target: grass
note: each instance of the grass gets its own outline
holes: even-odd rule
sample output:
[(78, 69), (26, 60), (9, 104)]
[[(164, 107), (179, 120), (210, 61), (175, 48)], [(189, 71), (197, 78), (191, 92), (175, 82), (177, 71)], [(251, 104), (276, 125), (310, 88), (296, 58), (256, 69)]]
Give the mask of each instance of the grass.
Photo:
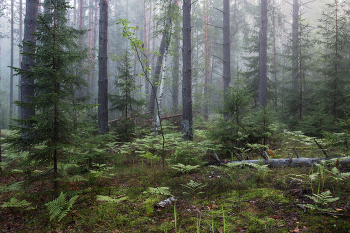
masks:
[[(11, 197), (15, 197), (19, 200), (25, 200), (33, 204), (34, 209), (30, 210), (5, 208), (0, 208), (0, 229), (9, 232), (162, 232), (296, 232), (347, 232), (350, 228), (350, 213), (346, 207), (350, 201), (348, 194), (350, 190), (350, 179), (345, 179), (341, 185), (334, 186), (327, 182), (323, 188), (331, 190), (335, 188), (340, 199), (331, 208), (343, 209), (336, 215), (328, 214), (310, 210), (304, 211), (299, 205), (313, 203), (306, 195), (310, 195), (310, 188), (304, 183), (299, 183), (292, 180), (290, 174), (297, 174), (309, 175), (310, 168), (276, 168), (262, 175), (253, 168), (238, 168), (232, 169), (220, 167), (202, 166), (197, 169), (183, 173), (171, 168), (170, 161), (163, 170), (161, 161), (157, 160), (149, 161), (135, 153), (136, 148), (131, 146), (123, 153), (119, 153), (117, 160), (109, 162), (108, 166), (113, 167), (108, 172), (114, 174), (111, 178), (99, 177), (89, 178), (89, 174), (83, 175), (88, 181), (72, 182), (61, 182), (61, 189), (70, 197), (78, 195), (73, 207), (61, 221), (50, 221), (49, 213), (44, 204), (56, 198), (49, 183), (45, 181), (39, 181), (33, 186), (23, 190), (0, 192), (0, 204), (9, 201)], [(176, 206), (168, 206), (164, 208), (155, 207), (156, 203), (170, 197), (159, 194), (150, 194), (144, 192), (150, 187), (168, 187), (170, 193), (177, 198)], [(25, 176), (20, 172), (13, 172), (14, 164), (9, 164), (0, 180), (0, 187), (4, 187), (13, 182), (22, 180)], [(283, 156), (284, 146), (306, 146), (305, 142), (284, 138), (274, 144), (279, 145), (276, 155), (288, 158), (288, 154)], [(181, 153), (188, 155), (197, 156), (198, 160), (208, 161), (210, 157), (196, 148), (192, 155), (190, 150)], [(183, 192), (190, 192), (184, 187), (191, 181), (202, 184), (201, 188), (191, 190), (191, 196)], [(301, 154), (307, 151), (309, 157), (318, 156), (318, 150), (297, 151)], [(206, 139), (202, 131), (195, 140), (199, 143)], [(168, 160), (176, 150), (170, 148), (167, 152)], [(99, 195), (107, 197), (105, 201), (96, 199)], [(153, 150), (152, 154), (157, 155), (157, 150)], [(195, 148), (196, 144), (185, 148)]]

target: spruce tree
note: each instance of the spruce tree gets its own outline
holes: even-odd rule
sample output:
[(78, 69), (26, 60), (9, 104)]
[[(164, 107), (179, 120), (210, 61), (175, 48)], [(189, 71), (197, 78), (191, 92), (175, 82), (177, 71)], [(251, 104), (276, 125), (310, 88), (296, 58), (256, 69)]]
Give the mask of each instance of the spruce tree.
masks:
[[(286, 85), (283, 91), (285, 94), (282, 108), (282, 121), (290, 125), (291, 129), (295, 130), (297, 126), (309, 112), (313, 113), (315, 105), (313, 98), (315, 93), (310, 89), (316, 85), (311, 79), (312, 75), (315, 74), (314, 69), (316, 59), (315, 56), (315, 48), (312, 36), (312, 29), (302, 16), (304, 12), (300, 12), (297, 20), (298, 24), (293, 26), (293, 30), (288, 42), (285, 46), (285, 59), (290, 62), (283, 68), (290, 74), (290, 79), (285, 82)], [(297, 36), (293, 35), (295, 30), (294, 26), (297, 27)]]
[(138, 89), (135, 83), (134, 75), (132, 74), (133, 66), (132, 66), (128, 52), (127, 52), (122, 55), (122, 59), (119, 63), (118, 72), (118, 77), (115, 81), (117, 92), (109, 95), (109, 100), (111, 104), (110, 110), (117, 110), (122, 120), (119, 123), (116, 128), (117, 132), (128, 138), (133, 131), (134, 127), (133, 123), (132, 118), (138, 114), (137, 108), (145, 104), (145, 102), (143, 99), (139, 100), (134, 98), (135, 92)]
[(326, 5), (327, 6), (326, 10), (322, 12), (322, 17), (319, 21), (318, 27), (321, 38), (319, 42), (324, 48), (322, 56), (325, 65), (321, 70), (321, 71), (325, 78), (325, 89), (324, 98), (327, 113), (332, 115), (335, 118), (341, 118), (350, 111), (350, 102), (348, 96), (348, 87), (350, 83), (348, 75), (349, 75), (349, 65), (347, 55), (348, 50), (349, 52), (349, 39), (350, 33), (348, 25), (347, 11), (346, 11), (344, 1), (335, 0), (331, 3)]
[(15, 137), (8, 139), (12, 146), (28, 150), (29, 154), (26, 159), (24, 164), (29, 171), (47, 166), (47, 171), (40, 174), (45, 174), (45, 178), (54, 181), (54, 189), (57, 190), (58, 186), (57, 179), (59, 176), (58, 163), (64, 161), (67, 149), (72, 145), (75, 132), (73, 117), (73, 112), (81, 110), (88, 106), (83, 103), (72, 105), (72, 99), (74, 99), (74, 92), (87, 84), (82, 77), (82, 71), (76, 72), (82, 66), (78, 66), (87, 56), (88, 49), (81, 49), (77, 43), (80, 36), (83, 32), (67, 26), (67, 21), (66, 14), (69, 7), (68, 3), (62, 0), (53, 0), (45, 3), (45, 7), (46, 11), (38, 16), (38, 25), (35, 34), (37, 40), (37, 44), (27, 43), (30, 48), (30, 52), (23, 52), (23, 54), (35, 60), (35, 66), (28, 70), (15, 68), (16, 73), (27, 79), (34, 79), (35, 87), (34, 85), (35, 93), (31, 100), (17, 101), (16, 104), (22, 108), (28, 108), (35, 109), (37, 115), (33, 115), (28, 119), (16, 119), (20, 126), (13, 126), (17, 133)]

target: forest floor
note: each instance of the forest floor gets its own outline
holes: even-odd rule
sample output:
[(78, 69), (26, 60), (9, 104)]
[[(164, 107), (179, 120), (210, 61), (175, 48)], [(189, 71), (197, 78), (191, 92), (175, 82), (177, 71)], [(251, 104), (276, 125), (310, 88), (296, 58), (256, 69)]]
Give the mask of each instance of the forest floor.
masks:
[[(50, 213), (44, 204), (58, 197), (49, 181), (40, 180), (23, 190), (14, 188), (13, 183), (24, 180), (25, 176), (21, 170), (16, 170), (15, 163), (5, 168), (0, 180), (0, 204), (8, 203), (12, 197), (32, 203), (30, 211), (20, 207), (0, 207), (0, 231), (5, 232), (350, 232), (350, 214), (349, 207), (350, 178), (338, 179), (332, 170), (337, 164), (312, 168), (303, 167), (267, 168), (263, 166), (252, 167), (202, 166), (196, 167), (186, 166), (174, 168), (171, 164), (171, 158), (184, 155), (197, 157), (206, 162), (211, 160), (210, 154), (202, 152), (198, 145), (203, 145), (203, 132), (198, 130), (193, 144), (180, 143), (171, 149), (167, 148), (165, 167), (162, 166), (161, 154), (152, 149), (153, 153), (141, 157), (136, 145), (131, 143), (115, 143), (115, 150), (104, 149), (112, 159), (102, 164), (94, 164), (93, 171), (80, 174), (85, 180), (75, 181), (60, 181), (60, 189), (69, 197), (78, 196), (72, 208), (61, 221), (54, 219), (50, 222)], [(299, 153), (310, 157), (322, 154), (314, 146), (305, 144), (295, 136), (289, 135), (275, 145), (274, 157), (288, 158), (291, 145), (298, 146)], [(321, 194), (329, 189), (333, 197), (340, 197), (337, 201), (325, 196), (322, 203), (317, 203), (309, 197), (316, 194)], [(163, 207), (157, 204), (172, 195), (177, 201)], [(339, 167), (339, 174), (345, 174), (350, 171), (349, 167)], [(315, 208), (305, 208), (304, 204), (312, 204)]]

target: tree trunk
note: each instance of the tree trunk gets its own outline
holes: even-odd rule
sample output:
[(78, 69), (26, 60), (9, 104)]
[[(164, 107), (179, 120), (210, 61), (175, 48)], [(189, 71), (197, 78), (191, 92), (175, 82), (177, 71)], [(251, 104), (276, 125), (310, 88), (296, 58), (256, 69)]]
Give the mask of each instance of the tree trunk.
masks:
[[(176, 111), (178, 110), (178, 101), (179, 95), (178, 97), (179, 91), (179, 70), (180, 54), (179, 56), (180, 50), (180, 40), (179, 36), (180, 20), (178, 19), (176, 19), (176, 23), (175, 30), (177, 33), (175, 33), (175, 53), (174, 57), (173, 76), (173, 89), (172, 94), (173, 106), (173, 110)], [(179, 5), (178, 0), (175, 0), (174, 2), (177, 7), (179, 7)]]
[(163, 59), (164, 54), (166, 50), (167, 50), (170, 43), (170, 37), (171, 19), (172, 21), (171, 12), (171, 2), (168, 9), (169, 15), (168, 13), (169, 17), (165, 26), (164, 29), (160, 46), (159, 50), (159, 54), (160, 54), (157, 59), (157, 62), (156, 67), (154, 73), (154, 77), (152, 81), (152, 90), (150, 94), (150, 99), (149, 108), (148, 110), (152, 116), (154, 114), (155, 104), (157, 91), (158, 87), (157, 83), (159, 82), (159, 76), (160, 76)]
[(182, 132), (182, 137), (186, 140), (193, 140), (193, 133), (192, 129), (193, 125), (192, 114), (192, 86), (191, 67), (192, 63), (191, 56), (191, 0), (183, 0), (183, 52), (182, 50), (183, 58), (183, 78), (182, 93), (183, 109)]
[[(98, 4), (99, 0), (93, 0), (95, 1), (94, 14), (94, 23), (95, 21), (93, 28), (93, 47), (95, 47), (97, 42), (97, 22), (96, 24), (98, 17)], [(93, 73), (91, 81), (91, 93), (93, 94), (93, 98), (91, 98), (91, 102), (89, 103), (93, 104), (94, 102), (94, 98), (96, 93), (95, 88), (95, 79), (96, 75), (95, 62), (95, 56), (93, 56), (92, 59), (93, 69)]]
[(299, 50), (299, 4), (299, 0), (293, 0), (293, 14), (292, 33), (292, 92), (298, 92), (298, 74), (299, 72), (298, 68), (299, 56), (298, 58)]
[[(36, 37), (31, 33), (35, 32), (37, 24), (38, 8), (39, 4), (39, 0), (26, 0), (26, 12), (24, 26), (24, 37), (23, 41), (25, 42), (23, 45), (23, 52), (27, 52), (27, 53), (31, 52), (29, 44), (35, 45), (36, 41)], [(34, 79), (25, 77), (24, 74), (21, 79), (21, 101), (28, 102), (32, 102), (31, 96), (34, 96)], [(31, 57), (27, 55), (23, 55), (22, 63), (21, 68), (24, 70), (30, 70), (34, 65), (35, 61)], [(28, 120), (31, 116), (35, 115), (35, 108), (21, 108), (21, 120)]]
[(277, 76), (276, 59), (276, 33), (275, 16), (275, 1), (273, 0), (273, 10), (272, 14), (273, 20), (273, 62), (274, 66), (273, 70), (274, 74), (275, 92), (275, 106), (277, 112), (277, 102), (278, 98), (277, 87)]
[(158, 130), (160, 123), (160, 119), (162, 103), (164, 91), (165, 80), (167, 64), (167, 50), (166, 50), (164, 55), (164, 59), (162, 75), (161, 79), (159, 95), (158, 106), (158, 112), (156, 115), (156, 120), (154, 130), (155, 134), (159, 133), (158, 132)]
[(260, 77), (259, 96), (259, 108), (264, 108), (266, 107), (267, 99), (267, 0), (261, 0), (261, 17), (260, 38), (260, 58), (259, 62), (260, 70)]
[[(14, 0), (11, 0), (11, 55), (10, 66), (13, 67), (14, 51)], [(13, 110), (13, 87), (14, 83), (13, 76), (13, 68), (10, 68), (10, 101), (9, 124), (12, 124)]]
[[(292, 88), (291, 92), (296, 94), (295, 95), (293, 95), (294, 100), (292, 104), (292, 113), (295, 117), (296, 119), (298, 114), (299, 116), (299, 120), (301, 117), (301, 106), (300, 97), (301, 91), (300, 93), (299, 78), (301, 81), (301, 77), (299, 71), (300, 58), (299, 53), (299, 11), (300, 7), (299, 4), (299, 0), (293, 0), (293, 13), (292, 34)], [(299, 95), (297, 95), (298, 92)], [(298, 113), (299, 110), (299, 115)]]
[(76, 16), (77, 12), (76, 3), (77, 0), (74, 0), (74, 10), (73, 8), (74, 14), (74, 28), (77, 29), (77, 14)]
[(83, 0), (79, 0), (79, 30), (83, 30), (84, 16), (84, 9), (83, 11), (84, 2)]
[[(22, 44), (23, 35), (22, 33), (23, 21), (22, 4), (22, 0), (20, 0), (19, 3), (19, 64), (18, 68), (21, 69), (22, 55), (22, 48), (21, 50)], [(21, 101), (21, 87), (20, 89), (21, 83), (21, 75), (18, 75), (18, 98), (17, 96), (18, 101)], [(17, 112), (18, 110), (18, 115), (20, 115), (20, 110), (19, 106)]]
[(93, 23), (93, 0), (89, 0), (89, 4), (88, 20), (89, 18), (88, 27), (89, 27), (88, 36), (89, 55), (89, 67), (90, 67), (88, 75), (87, 81), (89, 85), (87, 88), (87, 94), (89, 97), (89, 101), (90, 103), (91, 93), (91, 88), (92, 68), (93, 46)]
[[(148, 45), (147, 40), (147, 20), (146, 1), (144, 1), (144, 16), (143, 20), (144, 26), (143, 30), (144, 34), (143, 36), (144, 44), (144, 48), (147, 48)], [(146, 77), (148, 77), (148, 73), (149, 73), (148, 69), (146, 69), (145, 73), (145, 77), (146, 75), (144, 82), (145, 80), (145, 94), (148, 95), (149, 93), (149, 85), (148, 81)], [(148, 53), (149, 52), (145, 51), (145, 57), (146, 63), (145, 65), (147, 68), (149, 63), (148, 58)]]
[[(231, 79), (230, 68), (230, 9), (229, 0), (223, 0), (223, 74), (224, 94), (227, 94)], [(228, 101), (226, 100), (228, 99), (224, 98), (224, 102)]]
[(209, 68), (210, 64), (209, 57), (209, 45), (208, 26), (209, 22), (208, 9), (209, 2), (208, 0), (204, 0), (204, 36), (205, 64), (205, 71), (204, 90), (204, 103), (205, 101), (204, 108), (204, 115), (206, 120), (207, 120), (209, 116), (208, 97), (209, 77)]
[(108, 58), (107, 54), (108, 32), (108, 0), (100, 0), (100, 11), (99, 34), (99, 70), (98, 93), (98, 118), (99, 134), (102, 135), (108, 132), (108, 84), (107, 70)]

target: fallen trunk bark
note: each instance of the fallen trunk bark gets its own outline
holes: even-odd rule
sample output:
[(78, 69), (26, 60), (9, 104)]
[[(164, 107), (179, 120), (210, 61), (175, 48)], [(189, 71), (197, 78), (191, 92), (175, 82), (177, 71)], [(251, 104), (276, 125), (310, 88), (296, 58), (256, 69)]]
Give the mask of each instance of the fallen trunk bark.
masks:
[[(314, 165), (316, 163), (318, 163), (323, 160), (328, 160), (330, 159), (318, 158), (291, 158), (287, 159), (279, 159), (259, 160), (251, 160), (233, 161), (229, 162), (232, 163), (263, 163), (264, 165), (268, 165), (271, 167), (289, 167), (287, 166), (294, 167), (298, 167), (305, 166), (310, 167)], [(350, 164), (350, 159), (348, 158), (331, 158), (334, 159), (339, 159), (339, 165), (341, 165), (341, 166)]]

